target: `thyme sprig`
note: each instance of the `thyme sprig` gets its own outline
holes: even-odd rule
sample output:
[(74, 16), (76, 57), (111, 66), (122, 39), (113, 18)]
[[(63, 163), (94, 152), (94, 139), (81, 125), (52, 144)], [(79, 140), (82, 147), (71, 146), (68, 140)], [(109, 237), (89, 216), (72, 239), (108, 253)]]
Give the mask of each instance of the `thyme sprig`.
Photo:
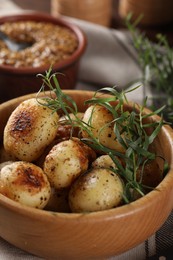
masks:
[[(62, 111), (67, 117), (66, 124), (72, 125), (72, 128), (77, 127), (86, 132), (88, 137), (82, 139), (80, 134), (79, 137), (82, 142), (88, 145), (95, 150), (102, 153), (107, 154), (111, 157), (116, 166), (116, 169), (110, 169), (121, 176), (124, 181), (124, 201), (127, 203), (134, 199), (133, 193), (135, 192), (142, 196), (146, 193), (146, 188), (150, 188), (142, 184), (142, 178), (144, 167), (147, 162), (155, 159), (157, 155), (149, 150), (150, 145), (154, 140), (158, 134), (163, 124), (163, 119), (161, 118), (158, 122), (151, 119), (146, 121), (146, 119), (151, 118), (153, 115), (160, 114), (163, 108), (157, 110), (148, 114), (143, 113), (146, 105), (146, 99), (142, 107), (134, 103), (131, 111), (125, 108), (125, 103), (128, 107), (128, 101), (126, 95), (128, 91), (123, 91), (121, 92), (117, 91), (116, 86), (109, 88), (103, 88), (97, 91), (93, 95), (93, 97), (85, 102), (86, 105), (98, 105), (106, 107), (111, 113), (114, 119), (109, 124), (113, 125), (113, 130), (119, 143), (125, 148), (125, 153), (116, 151), (105, 146), (100, 142), (100, 138), (93, 135), (91, 123), (86, 123), (78, 117), (78, 108), (75, 102), (71, 97), (61, 90), (57, 78), (57, 74), (51, 74), (51, 69), (44, 75), (40, 75), (44, 81), (40, 91), (44, 91), (45, 91), (45, 85), (49, 88), (51, 92), (50, 96), (43, 98), (44, 102), (42, 104), (49, 107), (54, 111)], [(74, 119), (72, 120), (68, 113), (74, 114)], [(141, 174), (139, 180), (137, 177), (139, 170)], [(102, 132), (105, 126), (104, 126), (100, 130), (100, 135)], [(91, 116), (90, 120), (92, 120), (92, 112)], [(149, 134), (146, 133), (150, 130)], [(133, 89), (129, 90), (133, 92)], [(40, 93), (39, 91), (38, 98)]]

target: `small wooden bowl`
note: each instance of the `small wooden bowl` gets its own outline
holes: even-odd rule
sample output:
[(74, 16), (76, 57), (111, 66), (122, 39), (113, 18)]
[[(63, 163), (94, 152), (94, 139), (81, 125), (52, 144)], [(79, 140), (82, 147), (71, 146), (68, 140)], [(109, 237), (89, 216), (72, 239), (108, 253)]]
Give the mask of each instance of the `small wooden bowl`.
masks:
[[(80, 64), (80, 60), (86, 48), (87, 44), (87, 40), (85, 35), (81, 29), (77, 26), (66, 20), (63, 16), (56, 18), (52, 16), (45, 13), (39, 12), (29, 12), (20, 14), (4, 16), (0, 17), (0, 24), (7, 22), (26, 21), (47, 22), (52, 23), (56, 25), (62, 26), (71, 30), (76, 36), (78, 40), (78, 46), (74, 53), (67, 59), (53, 65), (53, 72), (60, 72), (58, 79), (62, 89), (73, 89), (76, 84), (78, 76), (78, 72)], [(0, 103), (16, 97), (36, 92), (40, 89), (42, 81), (40, 77), (36, 77), (37, 74), (43, 74), (48, 71), (51, 64), (46, 65), (41, 67), (23, 67), (15, 68), (14, 66), (0, 65), (0, 93), (1, 91), (0, 99)]]
[[(132, 203), (109, 210), (86, 214), (68, 213), (58, 213), (30, 208), (13, 201), (0, 194), (0, 236), (12, 244), (26, 251), (38, 256), (48, 259), (102, 259), (120, 254), (138, 245), (159, 229), (166, 220), (173, 207), (173, 131), (169, 126), (164, 125), (156, 141), (156, 148), (168, 162), (170, 169), (168, 173), (161, 183), (157, 187), (157, 189), (152, 191), (145, 196)], [(11, 100), (0, 105), (0, 117), (1, 119), (0, 130), (1, 141), (4, 127), (9, 116), (16, 106), (22, 101), (35, 96), (35, 94), (24, 96)], [(76, 102), (81, 112), (85, 110), (84, 101), (92, 96), (92, 92), (87, 91), (65, 90)], [(151, 120), (159, 120), (159, 116), (153, 116)], [(149, 109), (145, 109), (145, 113), (149, 113)]]
[(166, 25), (172, 23), (173, 19), (173, 1), (171, 0), (152, 0), (154, 1), (147, 0), (143, 1), (133, 0), (123, 0), (119, 1), (119, 14), (122, 19), (125, 19), (129, 13), (132, 13), (132, 18), (134, 22), (141, 15), (143, 16), (140, 22), (141, 25), (148, 26), (153, 26)]
[(97, 0), (93, 1), (83, 0), (83, 4), (82, 5), (80, 0), (70, 0), (72, 1), (64, 0), (51, 0), (51, 13), (56, 17), (59, 15), (63, 15), (73, 17), (84, 20), (94, 23), (109, 27), (111, 22), (112, 8), (112, 0), (101, 0), (103, 1)]

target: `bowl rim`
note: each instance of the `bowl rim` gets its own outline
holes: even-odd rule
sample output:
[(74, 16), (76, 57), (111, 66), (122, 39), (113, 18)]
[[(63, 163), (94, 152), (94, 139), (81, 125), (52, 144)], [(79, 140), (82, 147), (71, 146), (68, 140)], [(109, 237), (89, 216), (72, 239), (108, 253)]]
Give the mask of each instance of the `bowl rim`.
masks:
[[(70, 213), (56, 212), (48, 210), (37, 209), (26, 206), (12, 200), (8, 198), (1, 194), (0, 195), (0, 207), (4, 207), (11, 211), (16, 212), (19, 214), (27, 216), (32, 216), (32, 218), (37, 220), (42, 219), (45, 217), (48, 218), (48, 221), (52, 221), (52, 216), (60, 221), (64, 221), (64, 218), (75, 222), (76, 221), (88, 222), (103, 221), (103, 216), (106, 220), (114, 218), (119, 218), (127, 216), (136, 213), (134, 212), (142, 211), (144, 207), (149, 207), (153, 204), (157, 204), (162, 196), (167, 196), (169, 191), (172, 190), (173, 176), (173, 147), (172, 145), (169, 164), (170, 168), (169, 171), (164, 178), (155, 189), (151, 191), (143, 197), (140, 198), (128, 204), (123, 205), (112, 209), (95, 212), (85, 213)], [(25, 95), (18, 98), (13, 99), (0, 104), (0, 108), (6, 108), (16, 100), (20, 102), (28, 98), (35, 97), (36, 93)], [(168, 125), (163, 125), (161, 130), (167, 138), (170, 145), (173, 141), (173, 129)], [(83, 94), (85, 92), (82, 90), (62, 90), (68, 94), (72, 92), (75, 94), (79, 93)], [(157, 114), (151, 117), (156, 119), (154, 120), (159, 120), (160, 117)], [(86, 90), (85, 93), (95, 93), (94, 91), (90, 91)], [(146, 113), (149, 113), (151, 111), (147, 108), (145, 108)], [(129, 103), (134, 104), (133, 101)], [(172, 207), (173, 210), (173, 204)]]
[[(29, 20), (32, 21), (43, 21), (48, 22), (62, 26), (63, 26), (71, 30), (76, 36), (78, 40), (78, 46), (77, 48), (71, 56), (67, 59), (54, 64), (52, 67), (53, 70), (60, 70), (66, 68), (72, 64), (78, 61), (86, 49), (87, 45), (87, 39), (86, 35), (82, 29), (77, 25), (72, 23), (67, 19), (63, 16), (55, 17), (49, 14), (43, 12), (33, 11), (27, 11), (21, 13), (8, 15), (4, 15), (0, 17), (0, 25), (4, 23), (4, 22), (25, 21)], [(33, 67), (29, 66), (16, 68), (14, 66), (6, 65), (1, 65), (0, 63), (0, 68), (1, 72), (6, 73), (17, 74), (37, 74), (41, 72), (44, 72), (49, 69), (50, 65), (45, 65), (37, 67)]]

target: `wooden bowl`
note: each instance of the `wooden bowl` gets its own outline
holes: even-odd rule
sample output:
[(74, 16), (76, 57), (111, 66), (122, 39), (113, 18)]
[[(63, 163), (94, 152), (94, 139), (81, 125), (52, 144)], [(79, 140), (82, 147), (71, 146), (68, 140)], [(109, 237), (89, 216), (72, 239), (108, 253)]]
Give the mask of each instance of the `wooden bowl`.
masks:
[[(63, 73), (57, 77), (62, 89), (73, 89), (76, 84), (78, 76), (78, 72), (80, 64), (80, 60), (86, 48), (87, 44), (87, 40), (85, 35), (81, 29), (77, 26), (66, 20), (63, 16), (56, 18), (50, 15), (44, 13), (38, 12), (29, 12), (22, 14), (4, 16), (0, 17), (0, 24), (7, 22), (25, 21), (48, 22), (70, 29), (76, 36), (78, 40), (78, 47), (70, 57), (60, 62), (56, 63), (53, 67), (53, 71)], [(19, 96), (25, 95), (31, 93), (36, 92), (40, 89), (41, 85), (41, 78), (35, 76), (39, 73), (43, 74), (47, 70), (48, 70), (51, 64), (39, 67), (20, 67), (16, 68), (13, 66), (2, 65), (1, 63), (0, 68), (0, 93), (1, 91), (0, 99), (0, 103)]]
[(83, 0), (83, 4), (81, 6), (80, 1), (81, 0), (74, 0), (70, 1), (66, 0), (52, 0), (51, 3), (51, 13), (56, 17), (61, 14), (62, 15), (73, 17), (84, 20), (104, 26), (105, 26), (109, 27), (111, 22), (112, 8), (112, 1), (110, 0), (101, 0), (103, 1), (97, 0), (93, 1)]
[[(0, 236), (12, 244), (35, 255), (48, 259), (102, 259), (120, 254), (138, 245), (159, 229), (166, 220), (173, 207), (173, 131), (169, 126), (164, 125), (156, 141), (156, 146), (159, 151), (168, 162), (170, 167), (169, 172), (163, 180), (157, 187), (157, 189), (152, 191), (145, 196), (132, 203), (109, 210), (86, 214), (72, 213), (58, 213), (30, 208), (22, 205), (7, 198), (0, 194)], [(16, 106), (22, 101), (35, 96), (35, 94), (24, 96), (11, 100), (0, 105), (0, 116), (1, 120), (0, 129), (0, 135), (2, 140), (4, 126), (9, 116)], [(65, 90), (76, 102), (81, 112), (85, 109), (83, 104), (84, 100), (91, 98), (93, 93), (88, 91)], [(159, 120), (159, 116), (153, 116), (152, 120)], [(149, 110), (145, 109), (145, 113), (149, 113)]]

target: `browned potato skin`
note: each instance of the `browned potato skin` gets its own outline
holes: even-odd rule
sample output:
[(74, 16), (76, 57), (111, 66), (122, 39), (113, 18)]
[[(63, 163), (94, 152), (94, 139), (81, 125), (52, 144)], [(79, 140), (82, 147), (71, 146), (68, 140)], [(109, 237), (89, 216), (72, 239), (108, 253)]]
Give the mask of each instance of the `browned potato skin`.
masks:
[[(146, 163), (142, 177), (142, 184), (143, 184), (150, 187), (154, 188), (155, 187), (160, 183), (163, 178), (163, 172), (160, 168), (156, 160), (153, 160), (153, 161)], [(137, 181), (140, 181), (141, 175), (140, 169), (137, 173)]]
[(40, 209), (44, 208), (48, 201), (50, 197), (50, 191), (51, 193), (50, 185), (46, 176), (41, 168), (31, 163), (22, 161), (17, 161), (8, 164), (1, 169), (0, 176), (0, 193), (11, 199), (20, 203), (24, 205), (36, 208), (40, 208)]
[(59, 212), (70, 213), (71, 211), (68, 202), (68, 197), (69, 189), (59, 189), (51, 188), (51, 193), (50, 198), (45, 208), (43, 209), (48, 210), (50, 210), (55, 212)]
[(70, 186), (71, 184), (79, 175), (87, 170), (89, 166), (89, 161), (96, 156), (94, 151), (90, 148), (84, 144), (78, 139), (74, 138), (75, 139), (71, 139), (63, 141), (54, 146), (53, 147), (48, 154), (45, 159), (43, 168), (45, 173), (47, 175), (52, 187), (54, 187), (57, 189), (66, 188)]
[(69, 196), (69, 204), (71, 211), (77, 213), (88, 212), (92, 212), (110, 209), (115, 207), (121, 204), (122, 200), (123, 188), (123, 183), (121, 179), (114, 173), (111, 170), (102, 168), (93, 168), (88, 172), (84, 173), (75, 180), (70, 189)]
[(15, 161), (18, 159), (16, 157), (8, 152), (4, 149), (3, 144), (0, 148), (0, 163), (2, 163), (8, 161)]
[(74, 137), (73, 140), (73, 141), (78, 142), (78, 143), (82, 149), (83, 151), (83, 152), (89, 161), (89, 163), (91, 163), (95, 160), (97, 156), (95, 151), (87, 145), (85, 144), (81, 141), (80, 140), (80, 139)]
[(61, 141), (70, 139), (72, 136), (75, 137), (79, 137), (79, 129), (77, 127), (72, 130), (72, 126), (70, 125), (58, 125), (57, 133), (56, 138), (57, 143)]
[[(59, 123), (57, 131), (57, 136), (56, 138), (59, 143), (59, 140), (67, 140), (71, 138), (72, 136), (75, 137), (79, 137), (80, 133), (80, 128), (78, 127), (72, 127), (72, 125), (68, 124), (68, 120), (67, 116), (61, 116), (58, 122), (59, 122)], [(84, 113), (78, 112), (76, 116), (81, 120), (83, 116)], [(70, 113), (69, 115), (72, 120), (75, 120), (75, 116), (74, 115)]]
[(35, 98), (27, 100), (23, 102), (14, 110), (9, 119), (4, 130), (4, 147), (7, 152), (21, 160), (27, 161), (31, 162), (37, 159), (43, 152), (46, 147), (52, 142), (56, 135), (57, 127), (59, 116), (50, 109), (49, 108), (39, 104)]

